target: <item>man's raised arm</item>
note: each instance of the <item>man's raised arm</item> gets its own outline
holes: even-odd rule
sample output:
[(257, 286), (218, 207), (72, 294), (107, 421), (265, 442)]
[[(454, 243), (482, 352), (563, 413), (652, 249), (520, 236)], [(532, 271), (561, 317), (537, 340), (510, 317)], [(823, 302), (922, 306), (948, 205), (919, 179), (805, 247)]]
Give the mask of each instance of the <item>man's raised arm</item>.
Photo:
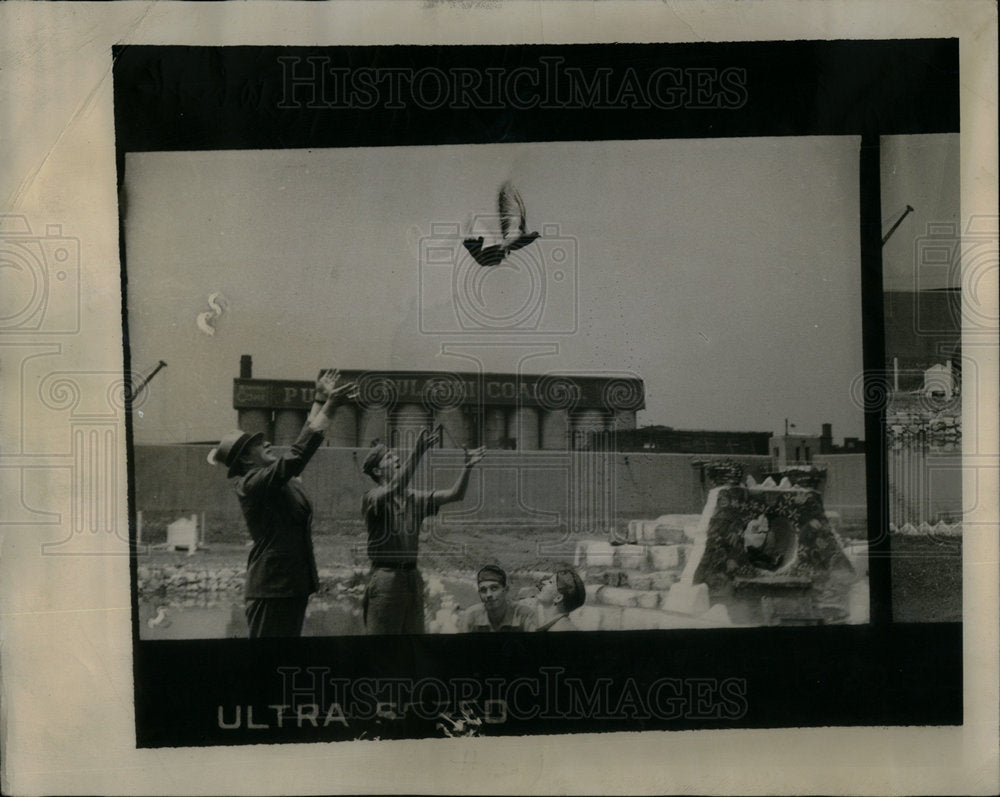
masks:
[(483, 459), (485, 452), (485, 448), (481, 447), (470, 451), (466, 451), (462, 471), (455, 483), (451, 488), (444, 490), (435, 490), (433, 494), (434, 499), (438, 506), (462, 500), (467, 490), (471, 469)]
[(412, 449), (404, 462), (392, 476), (383, 486), (386, 495), (404, 489), (408, 486), (425, 452), (437, 445), (440, 439), (440, 431), (429, 433), (424, 428), (419, 434)]
[(316, 383), (313, 402), (306, 424), (311, 432), (325, 432), (329, 427), (333, 415), (337, 407), (347, 398), (355, 398), (357, 394), (357, 385), (353, 383), (339, 383), (339, 371), (335, 371), (322, 373)]
[(265, 467), (252, 470), (243, 480), (242, 491), (247, 494), (253, 491), (282, 485), (300, 474), (322, 442), (323, 434), (329, 426), (333, 414), (337, 406), (356, 389), (353, 383), (339, 385), (337, 372), (322, 375), (316, 384), (314, 403), (306, 423), (290, 450)]

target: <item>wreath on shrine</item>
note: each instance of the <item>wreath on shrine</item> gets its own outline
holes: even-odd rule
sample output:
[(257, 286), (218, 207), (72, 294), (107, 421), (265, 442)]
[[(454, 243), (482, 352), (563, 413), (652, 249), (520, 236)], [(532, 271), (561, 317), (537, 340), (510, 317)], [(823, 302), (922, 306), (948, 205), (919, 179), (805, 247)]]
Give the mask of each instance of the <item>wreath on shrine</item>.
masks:
[(826, 521), (818, 494), (814, 490), (770, 491), (750, 492), (744, 488), (724, 491), (718, 498), (715, 514), (709, 526), (709, 539), (696, 576), (715, 587), (725, 580), (737, 577), (754, 577), (764, 570), (775, 570), (783, 566), (780, 555), (772, 558), (748, 550), (745, 533), (750, 522), (762, 516), (768, 519), (769, 533), (776, 533), (774, 521), (779, 518), (786, 521), (798, 538), (794, 565), (785, 574), (810, 575), (827, 570), (838, 555), (843, 557)]

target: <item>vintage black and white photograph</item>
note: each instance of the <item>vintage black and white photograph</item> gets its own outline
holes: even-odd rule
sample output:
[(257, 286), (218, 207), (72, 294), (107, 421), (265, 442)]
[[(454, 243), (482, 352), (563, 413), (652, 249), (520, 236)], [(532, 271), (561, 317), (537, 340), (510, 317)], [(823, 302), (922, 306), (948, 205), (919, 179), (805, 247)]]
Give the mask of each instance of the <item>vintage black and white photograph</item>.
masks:
[[(254, 601), (299, 599), (304, 617), (272, 631), (283, 636), (558, 630), (596, 631), (868, 622), (863, 406), (849, 388), (862, 374), (858, 163), (859, 137), (822, 137), (128, 154), (125, 165), (131, 354), (135, 363), (170, 363), (148, 380), (134, 424), (136, 499), (141, 545), (151, 550), (139, 563), (140, 636), (147, 639), (269, 635)], [(321, 369), (339, 369), (340, 386), (318, 384)]]
[(4, 562), (0, 786), (13, 793), (657, 792), (990, 793), (996, 759), (995, 582), (995, 368), (996, 219), (982, 199), (996, 183), (996, 153), (983, 150), (996, 53), (982, 42), (973, 2), (892, 17), (863, 0), (851, 8), (758, 5), (753, 25), (743, 8), (674, 3), (513, 3), (203, 4), (184, 17), (178, 4), (0, 10), (17, 34), (0, 63), (0, 93), (14, 126), (35, 136), (15, 146), (9, 204), (0, 209), (3, 446), (0, 534)]

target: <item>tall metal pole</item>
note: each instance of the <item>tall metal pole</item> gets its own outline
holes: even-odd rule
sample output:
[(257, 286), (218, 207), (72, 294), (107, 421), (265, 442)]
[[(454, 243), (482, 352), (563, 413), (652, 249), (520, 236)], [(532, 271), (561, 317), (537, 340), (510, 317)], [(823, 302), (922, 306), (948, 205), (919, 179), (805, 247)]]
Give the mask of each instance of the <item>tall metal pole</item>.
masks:
[(885, 235), (882, 239), (882, 246), (884, 246), (887, 241), (900, 225), (907, 215), (915, 209), (911, 206), (907, 204), (905, 211)]
[(131, 392), (129, 399), (130, 402), (134, 402), (136, 398), (158, 372), (168, 364), (164, 361), (160, 359), (157, 365), (152, 372), (145, 377), (141, 381)]

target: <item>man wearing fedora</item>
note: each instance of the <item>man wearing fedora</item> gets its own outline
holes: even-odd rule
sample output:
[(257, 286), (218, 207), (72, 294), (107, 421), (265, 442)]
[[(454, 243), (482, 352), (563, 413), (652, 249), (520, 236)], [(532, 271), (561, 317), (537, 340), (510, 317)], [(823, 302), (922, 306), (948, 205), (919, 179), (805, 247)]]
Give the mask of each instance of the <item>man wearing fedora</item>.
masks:
[(245, 592), (245, 609), (250, 638), (300, 636), (309, 597), (319, 586), (311, 533), (312, 507), (298, 477), (321, 444), (334, 411), (341, 401), (353, 393), (354, 384), (338, 385), (338, 374), (327, 372), (317, 380), (313, 404), (305, 426), (287, 453), (277, 455), (262, 435), (236, 431), (226, 436), (210, 456), (210, 462), (225, 466), (234, 486), (253, 543), (248, 559)]
[(396, 451), (380, 443), (375, 444), (363, 462), (362, 469), (377, 485), (363, 496), (362, 511), (367, 526), (367, 550), (372, 566), (363, 606), (366, 629), (369, 634), (416, 634), (425, 632), (423, 581), (417, 569), (417, 559), (420, 528), (425, 518), (436, 514), (440, 506), (464, 499), (472, 467), (483, 459), (484, 448), (465, 453), (462, 471), (454, 485), (447, 490), (415, 490), (409, 487), (411, 479), (426, 451), (434, 447), (440, 441), (440, 430), (432, 433), (422, 429), (405, 461), (401, 461)]

